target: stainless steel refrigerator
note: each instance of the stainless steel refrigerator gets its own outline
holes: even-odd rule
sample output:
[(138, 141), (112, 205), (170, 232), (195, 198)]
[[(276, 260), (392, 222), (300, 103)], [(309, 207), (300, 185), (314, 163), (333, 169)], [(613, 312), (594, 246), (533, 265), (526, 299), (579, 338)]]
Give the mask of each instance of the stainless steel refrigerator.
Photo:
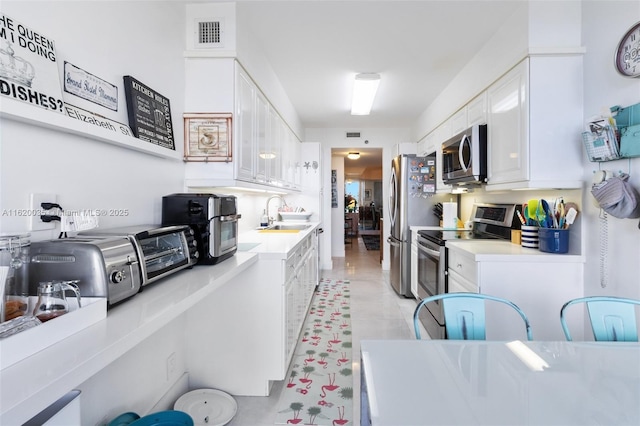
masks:
[(435, 194), (436, 186), (435, 154), (427, 157), (421, 157), (411, 154), (404, 154), (396, 157), (392, 160), (392, 168), (390, 181), (389, 204), (390, 235), (387, 241), (390, 245), (390, 283), (394, 290), (399, 294), (406, 297), (411, 297), (411, 236), (410, 227), (418, 225), (427, 226), (438, 226), (438, 219), (433, 214), (431, 196)]

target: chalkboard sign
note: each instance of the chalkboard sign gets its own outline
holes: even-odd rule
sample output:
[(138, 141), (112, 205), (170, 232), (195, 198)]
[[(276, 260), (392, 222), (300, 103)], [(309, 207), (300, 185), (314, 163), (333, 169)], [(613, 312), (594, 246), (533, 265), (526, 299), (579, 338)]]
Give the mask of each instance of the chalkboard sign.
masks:
[(175, 150), (173, 131), (169, 99), (154, 91), (131, 76), (124, 76), (125, 95), (127, 103), (129, 125), (137, 138), (144, 140), (169, 149)]

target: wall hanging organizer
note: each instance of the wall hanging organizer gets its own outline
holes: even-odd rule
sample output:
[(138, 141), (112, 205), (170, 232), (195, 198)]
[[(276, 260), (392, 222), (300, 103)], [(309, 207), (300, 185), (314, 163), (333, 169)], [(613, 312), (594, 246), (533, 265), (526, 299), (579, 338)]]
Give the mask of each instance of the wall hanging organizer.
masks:
[(625, 158), (640, 157), (640, 103), (626, 107), (615, 106), (610, 108), (611, 116), (601, 116), (591, 120), (587, 125), (588, 130), (582, 133), (582, 137), (589, 161), (594, 162), (610, 161)]

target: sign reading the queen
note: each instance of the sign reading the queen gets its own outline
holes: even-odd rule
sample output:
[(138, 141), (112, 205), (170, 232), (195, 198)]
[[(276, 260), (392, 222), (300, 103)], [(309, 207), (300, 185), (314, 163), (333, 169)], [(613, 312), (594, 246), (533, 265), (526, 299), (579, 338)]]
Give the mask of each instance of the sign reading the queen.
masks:
[(54, 42), (43, 35), (5, 15), (0, 12), (0, 95), (28, 103), (57, 112), (63, 113), (62, 93), (56, 56)]

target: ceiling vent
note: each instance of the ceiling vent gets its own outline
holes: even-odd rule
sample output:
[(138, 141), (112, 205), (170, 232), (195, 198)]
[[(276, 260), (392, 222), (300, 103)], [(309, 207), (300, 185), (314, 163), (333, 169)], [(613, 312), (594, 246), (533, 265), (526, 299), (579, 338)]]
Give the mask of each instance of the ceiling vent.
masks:
[(361, 136), (360, 132), (347, 132), (346, 135), (347, 138), (360, 138)]
[(196, 48), (204, 49), (209, 48), (219, 48), (224, 47), (224, 20), (217, 18), (212, 19), (197, 19), (195, 23), (196, 36), (195, 45)]

